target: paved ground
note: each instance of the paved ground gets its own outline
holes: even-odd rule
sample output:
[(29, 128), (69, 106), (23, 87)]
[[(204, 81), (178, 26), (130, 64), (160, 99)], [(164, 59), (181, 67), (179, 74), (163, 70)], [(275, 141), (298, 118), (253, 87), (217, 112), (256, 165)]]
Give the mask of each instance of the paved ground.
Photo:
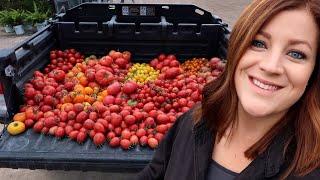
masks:
[(0, 49), (5, 48), (10, 48), (15, 47), (13, 46), (21, 42), (27, 38), (28, 36), (29, 38), (29, 33), (28, 35), (24, 35), (18, 36), (13, 33), (5, 33), (3, 27), (1, 27), (0, 30)]
[[(135, 174), (113, 173), (89, 172), (67, 171), (56, 171), (38, 170), (14, 169), (0, 168), (0, 179), (7, 180), (61, 180), (65, 179), (72, 180), (102, 179), (106, 180), (125, 179), (129, 179)], [(175, 3), (188, 4), (192, 3), (219, 16), (227, 23), (232, 27), (235, 21), (243, 9), (251, 0), (162, 0), (158, 1), (150, 0), (135, 0), (136, 3)], [(20, 36), (8, 35), (4, 33), (2, 29), (0, 29), (0, 49), (5, 48), (12, 48), (15, 44), (23, 41), (23, 40), (29, 36)]]

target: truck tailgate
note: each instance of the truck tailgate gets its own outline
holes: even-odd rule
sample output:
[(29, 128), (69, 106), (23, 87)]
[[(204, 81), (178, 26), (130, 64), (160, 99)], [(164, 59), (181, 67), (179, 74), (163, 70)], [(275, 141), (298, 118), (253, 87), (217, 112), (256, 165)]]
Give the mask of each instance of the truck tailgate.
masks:
[(30, 129), (23, 134), (16, 136), (11, 136), (5, 131), (0, 140), (0, 167), (13, 168), (41, 169), (68, 170), (97, 171), (120, 172), (120, 171), (133, 172), (141, 170), (151, 159), (154, 151), (149, 148), (138, 146), (130, 150), (123, 150), (120, 148), (112, 148), (107, 145), (103, 145), (101, 148), (97, 148), (89, 139), (81, 145), (76, 142), (66, 138), (59, 140), (53, 137), (36, 133)]

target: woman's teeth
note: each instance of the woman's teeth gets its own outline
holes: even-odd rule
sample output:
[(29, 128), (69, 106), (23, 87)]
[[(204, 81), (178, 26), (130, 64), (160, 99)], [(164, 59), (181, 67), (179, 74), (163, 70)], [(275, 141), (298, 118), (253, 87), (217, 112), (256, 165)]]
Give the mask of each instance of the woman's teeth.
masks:
[(253, 84), (254, 84), (262, 89), (267, 90), (274, 91), (278, 89), (279, 89), (279, 87), (272, 85), (265, 84), (256, 79), (253, 79)]

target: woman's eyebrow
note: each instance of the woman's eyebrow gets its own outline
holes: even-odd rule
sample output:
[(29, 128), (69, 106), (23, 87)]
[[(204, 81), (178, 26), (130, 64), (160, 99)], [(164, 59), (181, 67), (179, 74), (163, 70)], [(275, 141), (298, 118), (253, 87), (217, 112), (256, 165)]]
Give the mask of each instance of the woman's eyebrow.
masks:
[[(304, 40), (298, 39), (292, 39), (290, 40), (289, 41), (289, 45), (294, 45), (303, 44), (307, 46), (311, 51), (312, 49), (312, 47), (309, 42), (308, 42)], [(264, 31), (261, 30), (257, 33), (259, 34), (270, 40), (271, 39), (271, 35), (268, 33)]]
[(259, 34), (267, 38), (267, 39), (271, 39), (271, 35), (268, 33), (264, 31), (261, 30), (257, 33)]
[(289, 40), (289, 44), (292, 45), (303, 44), (306, 45), (312, 52), (312, 48), (310, 44), (306, 41), (298, 39), (291, 39), (293, 40)]

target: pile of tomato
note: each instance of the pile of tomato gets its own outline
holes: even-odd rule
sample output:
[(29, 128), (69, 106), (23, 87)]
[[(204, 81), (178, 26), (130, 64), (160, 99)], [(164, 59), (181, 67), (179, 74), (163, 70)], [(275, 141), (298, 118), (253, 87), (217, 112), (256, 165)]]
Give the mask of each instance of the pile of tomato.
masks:
[[(161, 54), (157, 57), (151, 60), (149, 64), (134, 64), (129, 51), (119, 52), (113, 50), (101, 58), (94, 56), (85, 57), (74, 49), (54, 50), (50, 52), (50, 63), (41, 71), (35, 71), (32, 79), (24, 84), (24, 93), (25, 103), (13, 118), (14, 122), (20, 121), (28, 128), (32, 128), (34, 132), (50, 135), (60, 139), (69, 138), (81, 144), (90, 138), (97, 147), (107, 144), (112, 147), (120, 147), (126, 150), (138, 145), (156, 148), (167, 132), (179, 116), (201, 101), (202, 90), (205, 84), (217, 78), (224, 68), (224, 64), (219, 58), (205, 59), (191, 59), (181, 64), (174, 55)], [(19, 134), (15, 132), (11, 134)]]

